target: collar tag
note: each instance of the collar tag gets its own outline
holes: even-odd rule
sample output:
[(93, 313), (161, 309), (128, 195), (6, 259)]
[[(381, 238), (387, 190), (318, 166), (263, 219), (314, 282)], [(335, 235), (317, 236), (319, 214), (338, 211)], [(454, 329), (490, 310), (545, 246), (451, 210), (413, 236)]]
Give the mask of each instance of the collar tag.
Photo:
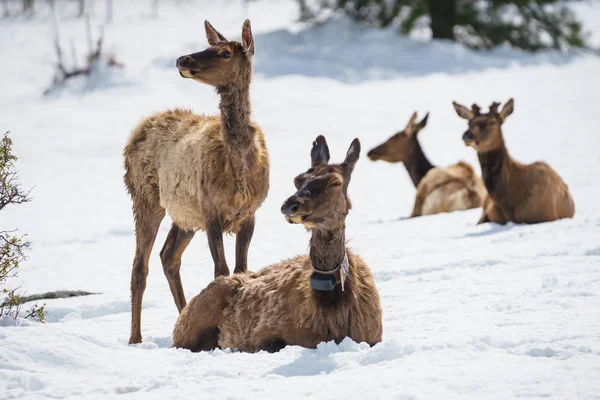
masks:
[(343, 262), (333, 271), (320, 271), (312, 267), (312, 273), (310, 277), (310, 285), (312, 289), (322, 291), (330, 291), (334, 289), (337, 284), (341, 284), (342, 291), (344, 291), (344, 284), (349, 272), (349, 262), (347, 254), (345, 252)]
[(343, 292), (344, 290), (344, 284), (347, 276), (349, 272), (349, 263), (348, 259), (347, 252), (345, 252), (344, 259), (341, 265), (340, 272), (340, 281), (342, 289)]

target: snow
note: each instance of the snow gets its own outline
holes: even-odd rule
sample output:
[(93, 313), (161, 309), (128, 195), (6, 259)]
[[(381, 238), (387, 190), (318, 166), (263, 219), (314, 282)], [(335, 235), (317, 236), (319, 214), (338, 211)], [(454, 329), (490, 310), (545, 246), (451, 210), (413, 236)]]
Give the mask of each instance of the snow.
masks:
[[(33, 202), (3, 211), (2, 228), (19, 228), (34, 244), (28, 261), (22, 266), (19, 279), (30, 294), (66, 288), (101, 293), (93, 296), (47, 301), (47, 324), (21, 322), (0, 327), (0, 399), (87, 398), (293, 398), (306, 397), (331, 398), (595, 398), (600, 392), (600, 177), (599, 137), (600, 59), (590, 53), (529, 55), (509, 48), (476, 54), (452, 43), (409, 41), (389, 31), (372, 32), (342, 19), (329, 26), (310, 28), (295, 22), (296, 10), (294, 1), (261, 0), (244, 7), (241, 1), (188, 1), (175, 8), (161, 2), (158, 19), (150, 18), (150, 2), (115, 2), (114, 22), (106, 29), (106, 45), (127, 68), (100, 75), (95, 82), (75, 82), (47, 97), (42, 96), (53, 75), (52, 23), (44, 7), (31, 19), (16, 17), (0, 20), (0, 130), (11, 130), (23, 187), (33, 187)], [(252, 86), (253, 117), (264, 129), (271, 156), (271, 192), (257, 214), (257, 225), (249, 255), (249, 267), (255, 270), (284, 258), (307, 252), (308, 234), (300, 227), (287, 224), (278, 209), (282, 201), (294, 192), (293, 177), (308, 167), (311, 142), (319, 133), (327, 137), (334, 161), (341, 161), (353, 137), (361, 138), (363, 151), (349, 189), (354, 207), (347, 221), (348, 244), (368, 262), (376, 279), (384, 312), (384, 341), (373, 348), (347, 340), (339, 344), (322, 342), (316, 350), (290, 346), (276, 354), (245, 354), (222, 350), (197, 354), (169, 348), (177, 314), (158, 256), (171, 222), (165, 218), (155, 245), (144, 302), (141, 345), (129, 346), (129, 283), (134, 244), (131, 204), (124, 188), (121, 151), (134, 124), (148, 113), (170, 107), (190, 107), (199, 112), (217, 112), (218, 97), (210, 88), (181, 78), (173, 67), (175, 57), (206, 48), (202, 21), (206, 18), (227, 37), (238, 40), (245, 17), (251, 18), (256, 45), (255, 75)], [(450, 101), (487, 106), (493, 101), (515, 98), (515, 111), (503, 127), (510, 154), (521, 162), (547, 161), (568, 184), (576, 203), (575, 219), (536, 225), (476, 225), (480, 209), (408, 220), (415, 190), (402, 166), (368, 161), (365, 152), (405, 125), (413, 111), (431, 112), (429, 123), (419, 136), (430, 161), (442, 166), (462, 159), (477, 166), (476, 153), (460, 143), (466, 123), (455, 115)], [(183, 257), (182, 278), (188, 300), (211, 281), (213, 268), (205, 236), (199, 233)], [(72, 36), (81, 57), (86, 46), (82, 21), (74, 18), (74, 9), (61, 9), (61, 38), (67, 47)], [(576, 7), (591, 28), (600, 26), (600, 5), (584, 2)], [(103, 22), (104, 2), (97, 2), (92, 27)], [(233, 261), (234, 238), (226, 238), (226, 255)]]

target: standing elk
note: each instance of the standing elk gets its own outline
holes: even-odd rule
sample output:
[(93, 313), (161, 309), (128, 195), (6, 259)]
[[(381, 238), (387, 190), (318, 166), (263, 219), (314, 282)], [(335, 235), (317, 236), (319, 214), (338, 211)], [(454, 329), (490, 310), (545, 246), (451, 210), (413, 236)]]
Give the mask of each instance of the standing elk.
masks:
[(181, 257), (197, 230), (206, 231), (214, 265), (214, 276), (229, 275), (223, 244), (223, 233), (231, 232), (236, 234), (236, 254), (235, 273), (247, 271), (248, 248), (254, 232), (255, 213), (266, 197), (269, 189), (269, 158), (262, 130), (250, 119), (251, 111), (249, 93), (252, 69), (251, 60), (254, 54), (254, 43), (249, 20), (245, 20), (242, 31), (242, 42), (228, 41), (205, 20), (205, 30), (210, 47), (204, 51), (180, 57), (177, 61), (177, 67), (181, 76), (215, 87), (221, 98), (219, 116), (198, 115), (189, 110), (178, 109), (157, 113), (145, 119), (135, 128), (124, 150), (125, 168), (125, 182), (132, 199), (136, 238), (136, 248), (131, 280), (132, 316), (130, 343), (141, 343), (141, 312), (150, 255), (158, 229), (166, 211), (174, 222), (159, 256), (179, 313), (185, 307), (186, 302), (180, 277)]

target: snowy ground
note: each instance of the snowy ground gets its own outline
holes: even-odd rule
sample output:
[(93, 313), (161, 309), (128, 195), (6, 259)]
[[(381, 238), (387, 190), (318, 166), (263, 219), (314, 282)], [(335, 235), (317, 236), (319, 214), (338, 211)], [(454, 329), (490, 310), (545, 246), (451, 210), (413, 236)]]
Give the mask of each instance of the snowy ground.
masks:
[[(184, 9), (161, 8), (159, 20), (149, 18), (149, 0), (115, 3), (115, 21), (107, 30), (106, 44), (126, 66), (125, 71), (99, 76), (90, 84), (77, 83), (49, 97), (40, 96), (53, 76), (52, 23), (41, 13), (33, 19), (0, 19), (0, 130), (12, 130), (23, 186), (34, 186), (32, 203), (7, 210), (0, 221), (2, 229), (18, 227), (34, 244), (20, 277), (30, 294), (59, 289), (81, 289), (102, 294), (82, 298), (48, 301), (48, 323), (0, 327), (0, 399), (81, 398), (294, 398), (305, 396), (324, 398), (600, 398), (600, 135), (600, 58), (589, 54), (566, 56), (551, 53), (532, 56), (508, 49), (476, 54), (452, 44), (409, 41), (385, 32), (365, 31), (342, 20), (331, 26), (307, 30), (292, 22), (296, 15), (294, 1), (261, 0), (245, 10), (237, 0), (184, 2)], [(279, 212), (280, 203), (294, 191), (293, 176), (308, 167), (311, 139), (325, 133), (335, 160), (341, 160), (352, 138), (360, 137), (365, 152), (405, 125), (412, 111), (431, 112), (428, 126), (420, 135), (425, 152), (435, 164), (444, 165), (463, 159), (476, 165), (476, 154), (459, 140), (466, 124), (455, 115), (450, 101), (489, 103), (515, 97), (515, 112), (503, 126), (510, 153), (523, 163), (543, 159), (557, 170), (570, 187), (576, 203), (575, 219), (531, 226), (475, 226), (480, 210), (404, 220), (411, 210), (415, 190), (402, 166), (371, 162), (362, 154), (349, 189), (355, 207), (347, 220), (350, 245), (367, 260), (377, 281), (384, 311), (384, 340), (373, 348), (347, 340), (340, 344), (322, 343), (315, 351), (291, 346), (276, 354), (246, 354), (217, 351), (199, 354), (169, 348), (176, 311), (158, 256), (170, 223), (164, 220), (150, 264), (150, 275), (144, 300), (143, 345), (129, 347), (129, 279), (135, 241), (129, 200), (124, 189), (121, 150), (133, 125), (145, 114), (168, 107), (188, 106), (200, 112), (216, 112), (217, 97), (210, 88), (179, 77), (172, 64), (177, 56), (206, 48), (202, 22), (207, 17), (225, 36), (238, 39), (244, 17), (251, 17), (256, 45), (255, 77), (252, 88), (254, 116), (267, 136), (272, 165), (271, 193), (257, 215), (257, 228), (249, 254), (251, 270), (307, 250), (308, 234), (300, 227), (287, 224)], [(212, 264), (205, 236), (197, 235), (184, 257), (182, 275), (187, 298), (197, 294), (212, 278)], [(61, 36), (68, 48), (69, 38), (83, 32), (83, 23), (62, 9)], [(578, 6), (589, 27), (600, 27), (600, 4), (588, 3)], [(102, 21), (102, 2), (96, 2), (95, 27)], [(233, 260), (233, 237), (226, 240), (228, 259)]]

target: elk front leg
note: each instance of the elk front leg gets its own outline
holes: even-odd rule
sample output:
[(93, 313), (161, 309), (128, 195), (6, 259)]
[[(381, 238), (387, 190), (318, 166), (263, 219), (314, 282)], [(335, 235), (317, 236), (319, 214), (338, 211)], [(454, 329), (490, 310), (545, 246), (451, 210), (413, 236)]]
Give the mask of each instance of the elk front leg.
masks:
[(485, 206), (483, 214), (478, 223), (479, 224), (491, 222), (497, 223), (503, 225), (507, 223), (508, 221), (501, 209), (492, 201), (488, 201)]
[(223, 242), (223, 225), (221, 217), (217, 217), (208, 222), (207, 229), (207, 234), (210, 251), (214, 262), (214, 277), (222, 276), (227, 276), (231, 273), (228, 268), (225, 256)]
[(246, 272), (248, 268), (247, 265), (247, 259), (249, 246), (253, 236), (255, 224), (255, 219), (253, 215), (252, 217), (244, 222), (236, 236), (236, 263), (234, 273)]

